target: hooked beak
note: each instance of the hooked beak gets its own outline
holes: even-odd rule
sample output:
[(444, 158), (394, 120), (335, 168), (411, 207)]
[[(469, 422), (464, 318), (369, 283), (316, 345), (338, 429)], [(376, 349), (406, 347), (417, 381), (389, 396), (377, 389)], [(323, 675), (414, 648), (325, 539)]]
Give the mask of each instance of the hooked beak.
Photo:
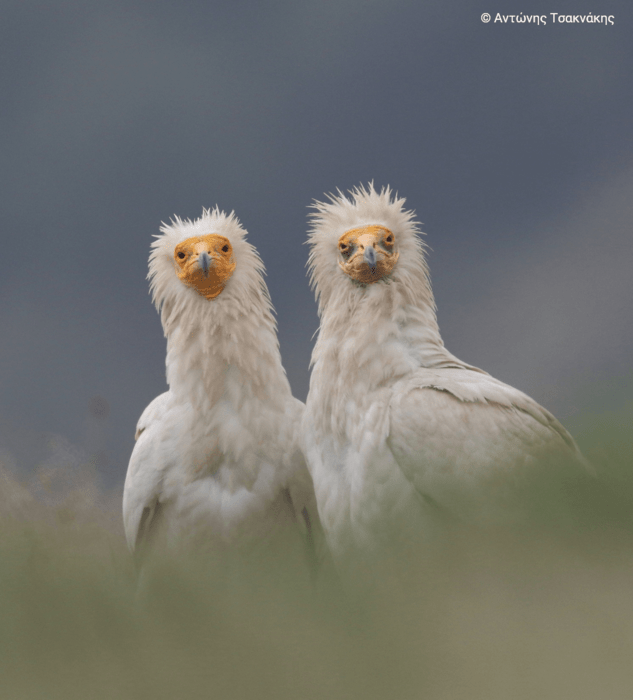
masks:
[(376, 267), (376, 252), (374, 246), (367, 246), (364, 250), (363, 260), (368, 264), (370, 268), (374, 271)]
[(209, 272), (210, 266), (212, 261), (210, 257), (207, 252), (201, 252), (198, 258), (199, 265), (202, 270), (205, 277), (207, 277)]

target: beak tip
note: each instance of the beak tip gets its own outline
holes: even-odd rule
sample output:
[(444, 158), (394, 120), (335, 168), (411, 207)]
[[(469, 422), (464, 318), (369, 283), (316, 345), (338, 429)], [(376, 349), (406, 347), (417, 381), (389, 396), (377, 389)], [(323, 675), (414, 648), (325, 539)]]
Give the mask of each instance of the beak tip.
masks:
[(376, 265), (376, 254), (374, 248), (370, 247), (365, 248), (364, 256), (363, 257), (365, 262), (375, 271)]
[(208, 276), (211, 260), (209, 256), (206, 252), (202, 252), (199, 256), (198, 261), (201, 268), (205, 277)]

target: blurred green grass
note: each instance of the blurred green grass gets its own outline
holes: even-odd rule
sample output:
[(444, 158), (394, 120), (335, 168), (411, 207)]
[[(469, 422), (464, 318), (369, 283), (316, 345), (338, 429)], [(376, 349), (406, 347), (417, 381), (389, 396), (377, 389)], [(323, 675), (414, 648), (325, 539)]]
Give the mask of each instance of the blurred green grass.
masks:
[(295, 561), (276, 560), (229, 567), (212, 561), (196, 562), (172, 555), (156, 560), (139, 596), (134, 568), (126, 548), (120, 523), (119, 496), (99, 492), (92, 473), (40, 472), (30, 483), (21, 483), (8, 470), (0, 471), (0, 698), (11, 700), (159, 699), (398, 699), (460, 700), (627, 699), (633, 696), (633, 469), (631, 414), (591, 418), (576, 431), (581, 447), (599, 471), (590, 507), (579, 529), (560, 538), (543, 527), (530, 532), (456, 532), (449, 545), (420, 562), (414, 591), (383, 586), (379, 600), (342, 591), (334, 575), (326, 570), (313, 588)]

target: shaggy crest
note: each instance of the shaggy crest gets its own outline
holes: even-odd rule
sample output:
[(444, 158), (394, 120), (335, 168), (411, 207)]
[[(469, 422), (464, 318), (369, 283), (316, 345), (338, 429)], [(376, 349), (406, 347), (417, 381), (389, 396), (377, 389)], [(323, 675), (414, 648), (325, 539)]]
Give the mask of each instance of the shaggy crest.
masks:
[[(383, 225), (395, 234), (400, 257), (393, 272), (384, 282), (396, 282), (413, 292), (418, 300), (435, 309), (425, 257), (426, 246), (420, 238), (421, 233), (413, 211), (404, 209), (405, 199), (393, 193), (389, 186), (377, 191), (371, 182), (367, 187), (360, 186), (349, 191), (350, 199), (338, 189), (338, 195), (328, 194), (329, 203), (316, 201), (312, 206), (316, 211), (310, 214), (310, 229), (307, 242), (311, 247), (308, 264), (311, 286), (315, 291), (321, 314), (335, 289), (351, 287), (355, 284), (339, 269), (338, 240), (348, 230), (367, 225)], [(355, 285), (362, 289), (366, 285)]]
[[(228, 215), (217, 208), (204, 210), (201, 217), (193, 221), (174, 216), (169, 224), (163, 223), (151, 246), (148, 277), (153, 301), (160, 314), (167, 335), (176, 316), (181, 316), (183, 312), (190, 311), (194, 316), (217, 309), (230, 316), (239, 313), (249, 313), (257, 309), (269, 316), (275, 329), (271, 299), (263, 278), (265, 271), (264, 265), (257, 251), (246, 239), (247, 233), (233, 212)], [(236, 269), (218, 298), (210, 301), (202, 297), (193, 289), (185, 288), (177, 276), (173, 250), (181, 242), (193, 236), (202, 236), (207, 234), (218, 234), (226, 237), (232, 245)]]

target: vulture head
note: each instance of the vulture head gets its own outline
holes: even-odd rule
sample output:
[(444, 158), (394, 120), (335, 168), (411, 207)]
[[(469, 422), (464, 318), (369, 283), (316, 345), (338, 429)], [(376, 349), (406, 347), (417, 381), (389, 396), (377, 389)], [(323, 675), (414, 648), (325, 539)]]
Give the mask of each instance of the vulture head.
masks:
[(224, 317), (226, 322), (240, 314), (269, 313), (270, 299), (263, 277), (264, 266), (256, 250), (246, 239), (246, 232), (233, 212), (228, 215), (216, 208), (211, 210), (204, 209), (201, 217), (193, 221), (174, 217), (169, 224), (163, 224), (152, 245), (149, 263), (150, 288), (155, 305), (161, 312), (166, 328), (176, 315), (190, 314), (191, 318), (211, 315), (219, 321)]
[(377, 289), (391, 284), (411, 290), (422, 288), (424, 299), (432, 300), (423, 243), (420, 238), (420, 232), (413, 212), (404, 208), (405, 200), (393, 194), (389, 187), (376, 191), (372, 184), (349, 191), (349, 198), (340, 192), (328, 197), (329, 201), (314, 203), (308, 242), (311, 247), (309, 262), (311, 281), (319, 300), (320, 311), (324, 310), (332, 296), (374, 294), (380, 293)]

